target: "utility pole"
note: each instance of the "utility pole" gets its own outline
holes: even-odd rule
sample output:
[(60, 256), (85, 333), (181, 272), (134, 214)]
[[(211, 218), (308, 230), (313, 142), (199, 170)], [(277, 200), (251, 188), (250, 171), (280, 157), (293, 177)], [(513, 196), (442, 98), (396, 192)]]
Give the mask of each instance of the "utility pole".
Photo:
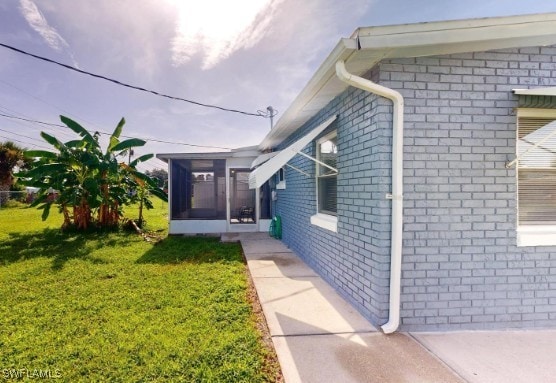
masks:
[(270, 125), (272, 131), (272, 129), (274, 124), (273, 122), (273, 118), (276, 114), (276, 112), (272, 106), (268, 106), (267, 108), (269, 119), (270, 117)]

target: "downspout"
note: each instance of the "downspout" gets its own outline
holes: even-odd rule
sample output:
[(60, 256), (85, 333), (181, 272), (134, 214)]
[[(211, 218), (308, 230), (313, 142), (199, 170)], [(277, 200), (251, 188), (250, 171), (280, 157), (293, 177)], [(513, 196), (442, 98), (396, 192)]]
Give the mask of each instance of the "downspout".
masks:
[(391, 249), (390, 284), (389, 303), (389, 317), (388, 322), (381, 326), (383, 332), (387, 334), (395, 332), (399, 326), (400, 316), (402, 242), (403, 202), (403, 118), (404, 100), (400, 93), (392, 89), (377, 84), (364, 78), (349, 73), (346, 69), (344, 61), (340, 60), (336, 64), (336, 75), (342, 81), (352, 86), (389, 99), (393, 102), (393, 131), (392, 154), (392, 193), (385, 198), (392, 198)]

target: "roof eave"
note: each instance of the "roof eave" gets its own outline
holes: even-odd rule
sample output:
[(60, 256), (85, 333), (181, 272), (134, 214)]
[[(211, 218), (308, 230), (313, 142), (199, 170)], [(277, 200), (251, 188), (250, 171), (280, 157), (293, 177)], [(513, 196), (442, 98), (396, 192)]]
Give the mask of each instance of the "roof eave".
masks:
[(259, 145), (259, 151), (275, 147), (306, 122), (335, 97), (348, 87), (335, 77), (335, 65), (338, 60), (345, 61), (349, 71), (359, 76), (369, 70), (381, 60), (391, 58), (418, 57), (531, 46), (551, 45), (556, 43), (556, 13), (446, 21), (364, 28), (357, 28), (349, 39), (341, 39), (275, 125)]
[(314, 74), (306, 85), (291, 104), (289, 108), (284, 112), (272, 130), (270, 131), (259, 145), (259, 150), (262, 151), (273, 147), (285, 137), (282, 137), (284, 131), (291, 127), (292, 124), (298, 125), (305, 120), (297, 118), (300, 111), (303, 107), (312, 101), (319, 92), (335, 75), (334, 65), (339, 60), (347, 60), (357, 50), (357, 42), (353, 39), (342, 38)]
[(554, 37), (556, 33), (556, 13), (546, 14), (447, 21), (379, 27), (359, 28), (356, 33), (360, 49), (367, 50), (388, 51), (387, 57), (413, 57), (476, 51), (483, 49), (500, 49), (516, 47), (526, 45), (544, 45), (554, 43)]

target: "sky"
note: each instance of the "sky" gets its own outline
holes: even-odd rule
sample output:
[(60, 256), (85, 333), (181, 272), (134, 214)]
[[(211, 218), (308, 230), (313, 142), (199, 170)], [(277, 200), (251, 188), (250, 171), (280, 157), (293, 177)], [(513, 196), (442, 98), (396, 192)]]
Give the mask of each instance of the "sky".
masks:
[[(20, 120), (24, 119), (60, 125), (60, 114), (72, 118), (91, 131), (112, 132), (122, 116), (127, 120), (122, 134), (145, 139), (148, 143), (134, 154), (220, 151), (240, 147), (258, 145), (270, 129), (270, 119), (255, 115), (272, 105), (279, 118), (340, 39), (349, 36), (357, 27), (549, 12), (556, 12), (556, 1), (540, 0), (341, 0), (201, 0), (0, 0), (0, 43), (60, 62), (78, 69), (175, 97), (250, 113), (244, 114), (203, 107), (138, 91), (95, 78), (0, 47), (0, 141), (11, 140), (28, 149), (48, 149), (49, 145), (39, 136), (40, 131), (46, 131), (64, 141), (75, 138), (70, 129)], [(140, 166), (142, 170), (167, 167), (161, 160), (154, 159)]]

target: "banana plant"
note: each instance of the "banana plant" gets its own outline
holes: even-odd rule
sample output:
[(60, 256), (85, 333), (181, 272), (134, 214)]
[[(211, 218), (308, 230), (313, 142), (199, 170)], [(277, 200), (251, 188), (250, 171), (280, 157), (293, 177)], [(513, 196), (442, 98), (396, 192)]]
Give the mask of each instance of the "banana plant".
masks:
[(42, 138), (53, 147), (54, 151), (34, 150), (27, 151), (25, 155), (35, 159), (29, 170), (19, 175), (25, 185), (40, 188), (39, 195), (31, 205), (43, 210), (42, 217), (44, 221), (48, 216), (52, 205), (57, 205), (64, 218), (63, 228), (74, 227), (79, 230), (86, 230), (92, 227), (106, 228), (117, 227), (123, 217), (123, 207), (137, 201), (136, 194), (131, 192), (144, 188), (146, 192), (142, 201), (147, 208), (153, 204), (147, 201), (150, 194), (167, 201), (167, 194), (156, 187), (156, 181), (136, 169), (138, 164), (152, 158), (152, 154), (141, 156), (129, 164), (119, 163), (117, 157), (132, 148), (144, 146), (146, 141), (134, 138), (119, 141), (126, 119), (121, 119), (109, 139), (108, 145), (103, 152), (98, 133), (91, 134), (76, 121), (61, 115), (61, 120), (70, 130), (79, 135), (79, 139), (63, 142), (45, 132), (41, 132)]

